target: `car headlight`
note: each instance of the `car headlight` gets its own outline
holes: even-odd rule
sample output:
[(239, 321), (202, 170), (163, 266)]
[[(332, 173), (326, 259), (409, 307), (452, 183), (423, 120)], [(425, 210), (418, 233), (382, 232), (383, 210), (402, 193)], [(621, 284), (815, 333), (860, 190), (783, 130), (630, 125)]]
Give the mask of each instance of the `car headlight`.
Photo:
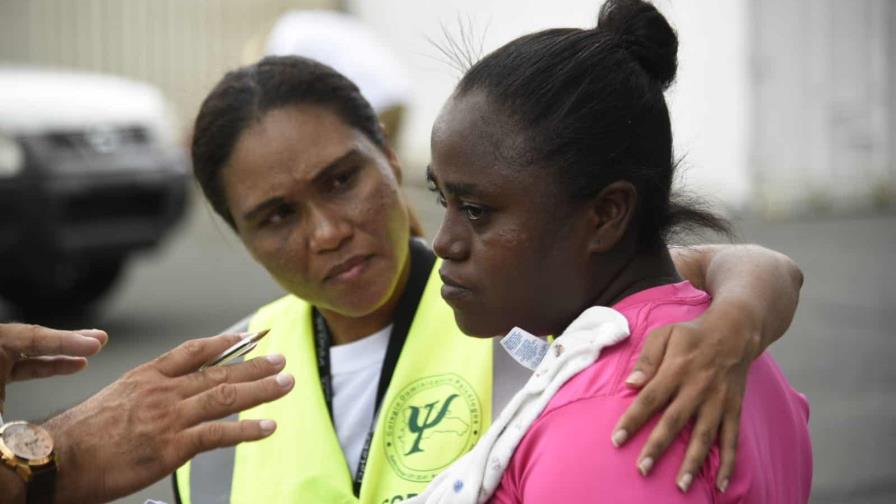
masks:
[(24, 166), (24, 155), (22, 147), (16, 140), (0, 134), (0, 179), (13, 177), (19, 174), (22, 170)]

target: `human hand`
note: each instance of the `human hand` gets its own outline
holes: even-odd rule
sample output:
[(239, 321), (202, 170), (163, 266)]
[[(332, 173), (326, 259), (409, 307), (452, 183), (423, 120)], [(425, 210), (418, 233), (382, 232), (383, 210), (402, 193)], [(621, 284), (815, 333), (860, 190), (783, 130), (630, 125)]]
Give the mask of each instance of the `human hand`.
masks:
[(87, 363), (86, 357), (96, 354), (109, 339), (106, 333), (97, 329), (74, 331), (57, 330), (35, 325), (12, 323), (0, 324), (0, 414), (2, 414), (5, 397), (5, 384), (12, 382), (74, 373), (84, 368)]
[(241, 335), (222, 335), (209, 338), (188, 341), (158, 358), (132, 370), (86, 401), (48, 421), (44, 426), (55, 439), (58, 464), (56, 503), (83, 503), (106, 502), (134, 492), (168, 475), (200, 452), (268, 437), (277, 426), (270, 420), (218, 421), (232, 414), (281, 397), (292, 389), (295, 381), (291, 375), (283, 373), (273, 376), (285, 367), (283, 355), (260, 357), (238, 364), (195, 371), (203, 364), (239, 340)]
[(642, 449), (637, 462), (639, 470), (645, 475), (690, 420), (694, 420), (693, 429), (685, 456), (675, 482), (683, 492), (687, 491), (719, 434), (721, 462), (716, 481), (717, 488), (724, 493), (733, 472), (737, 449), (741, 408), (749, 365), (760, 351), (759, 330), (735, 313), (725, 314), (711, 308), (702, 317), (690, 322), (669, 325), (654, 330), (648, 337), (638, 361), (625, 383), (636, 388), (643, 387), (636, 399), (620, 419), (613, 431), (612, 443), (619, 447), (665, 406), (665, 410)]

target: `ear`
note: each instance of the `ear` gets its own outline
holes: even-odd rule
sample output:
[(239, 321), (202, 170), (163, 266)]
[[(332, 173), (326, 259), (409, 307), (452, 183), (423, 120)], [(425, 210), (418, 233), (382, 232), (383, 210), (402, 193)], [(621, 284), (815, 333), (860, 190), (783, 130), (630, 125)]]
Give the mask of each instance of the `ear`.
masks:
[(635, 210), (637, 202), (637, 191), (632, 183), (625, 181), (616, 181), (605, 187), (591, 202), (592, 235), (589, 244), (589, 252), (594, 253), (604, 253), (613, 249), (625, 235)]

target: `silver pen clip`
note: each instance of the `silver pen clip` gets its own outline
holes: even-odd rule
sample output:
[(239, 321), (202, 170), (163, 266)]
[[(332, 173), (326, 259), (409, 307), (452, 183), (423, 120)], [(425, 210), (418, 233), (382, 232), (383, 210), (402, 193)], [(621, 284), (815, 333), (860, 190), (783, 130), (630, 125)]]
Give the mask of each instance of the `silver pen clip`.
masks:
[(219, 366), (224, 365), (249, 353), (256, 347), (258, 341), (268, 333), (269, 329), (264, 330), (249, 334), (214, 358), (204, 364), (198, 369), (201, 371), (209, 367)]

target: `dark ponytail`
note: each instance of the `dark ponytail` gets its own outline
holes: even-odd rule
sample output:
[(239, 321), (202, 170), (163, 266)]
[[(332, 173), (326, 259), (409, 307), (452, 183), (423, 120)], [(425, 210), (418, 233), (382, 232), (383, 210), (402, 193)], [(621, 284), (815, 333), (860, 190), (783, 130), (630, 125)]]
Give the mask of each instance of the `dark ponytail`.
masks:
[(501, 47), (471, 67), (458, 84), (454, 96), (461, 96), (472, 91), (482, 91), (519, 129), (524, 138), (525, 152), (517, 151), (507, 161), (510, 166), (529, 166), (556, 171), (567, 196), (575, 202), (589, 198), (614, 181), (627, 180), (637, 188), (638, 196), (635, 224), (640, 248), (650, 249), (664, 246), (669, 235), (676, 230), (707, 228), (729, 234), (728, 222), (707, 210), (693, 198), (673, 198), (671, 189), (675, 169), (669, 113), (663, 93), (674, 80), (677, 68), (678, 39), (673, 29), (653, 5), (641, 0), (608, 0), (601, 8), (597, 25), (594, 29), (551, 29), (523, 36)]

